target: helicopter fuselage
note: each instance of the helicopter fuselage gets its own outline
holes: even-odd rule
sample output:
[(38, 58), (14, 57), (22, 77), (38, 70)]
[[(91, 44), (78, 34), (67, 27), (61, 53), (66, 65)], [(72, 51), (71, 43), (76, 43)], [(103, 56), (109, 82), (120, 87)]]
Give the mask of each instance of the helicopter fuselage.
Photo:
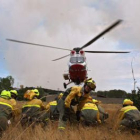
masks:
[(77, 85), (78, 85), (84, 81), (86, 79), (87, 75), (87, 67), (86, 58), (84, 54), (84, 51), (81, 50), (81, 51), (77, 53), (77, 52), (72, 51), (71, 54), (70, 60), (68, 64), (69, 68), (69, 76), (70, 80), (76, 84)]

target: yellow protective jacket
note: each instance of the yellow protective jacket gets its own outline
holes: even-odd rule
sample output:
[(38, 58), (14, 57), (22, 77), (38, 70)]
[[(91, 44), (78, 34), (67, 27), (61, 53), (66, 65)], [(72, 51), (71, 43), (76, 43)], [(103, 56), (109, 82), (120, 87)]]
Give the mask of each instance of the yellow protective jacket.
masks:
[(123, 118), (124, 120), (124, 116), (125, 118), (126, 114), (129, 114), (132, 116), (136, 115), (133, 113), (131, 114), (131, 112), (132, 110), (137, 111), (138, 111), (137, 107), (133, 106), (127, 106), (123, 107), (120, 111), (119, 116), (119, 120), (120, 122)]
[(100, 124), (101, 123), (99, 111), (97, 106), (95, 106), (97, 105), (91, 102), (88, 102), (86, 103), (85, 104), (81, 110), (81, 111), (86, 110), (93, 110), (97, 111), (97, 120)]
[(57, 106), (57, 101), (51, 101), (53, 102), (49, 102), (46, 106), (47, 113), (49, 110), (50, 112), (50, 106)]
[(65, 107), (68, 108), (70, 108), (70, 105), (73, 105), (73, 102), (76, 102), (78, 104), (77, 109), (79, 111), (80, 111), (86, 102), (89, 96), (89, 92), (88, 94), (84, 94), (83, 89), (84, 88), (80, 87), (75, 86), (71, 88), (71, 91), (66, 98), (64, 102), (65, 103)]
[(12, 113), (15, 113), (17, 109), (16, 108), (16, 103), (15, 99), (5, 99), (0, 97), (0, 115), (2, 115), (2, 114), (7, 117)]
[(29, 107), (37, 107), (43, 109), (45, 109), (45, 106), (44, 106), (42, 101), (39, 99), (31, 99), (33, 100), (29, 101), (25, 104), (24, 104), (22, 108)]
[(5, 99), (0, 97), (0, 105), (5, 105), (9, 107), (10, 107), (13, 111), (16, 105), (16, 100), (14, 99)]

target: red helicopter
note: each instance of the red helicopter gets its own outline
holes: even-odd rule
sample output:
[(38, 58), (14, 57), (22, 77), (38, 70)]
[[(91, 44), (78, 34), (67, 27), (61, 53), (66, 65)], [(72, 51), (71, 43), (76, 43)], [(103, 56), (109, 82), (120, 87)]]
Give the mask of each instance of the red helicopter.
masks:
[(77, 85), (78, 85), (84, 81), (87, 77), (87, 65), (86, 61), (85, 52), (82, 50), (79, 51), (78, 49), (80, 48), (75, 48), (71, 51), (70, 56), (70, 58), (68, 66), (69, 66), (69, 73), (65, 74), (63, 74), (63, 76), (65, 80), (69, 80), (70, 81), (66, 84), (65, 82), (64, 84), (64, 88), (66, 88), (68, 84), (72, 83), (73, 82)]
[(87, 73), (87, 65), (86, 61), (85, 52), (88, 53), (128, 53), (130, 52), (107, 51), (90, 51), (82, 50), (92, 44), (94, 42), (112, 29), (118, 25), (123, 21), (121, 20), (117, 20), (117, 21), (107, 28), (102, 32), (95, 37), (91, 40), (81, 47), (74, 48), (73, 50), (62, 48), (50, 46), (38, 44), (26, 42), (10, 39), (6, 39), (6, 40), (15, 42), (20, 43), (22, 43), (27, 44), (40, 46), (45, 47), (53, 48), (58, 49), (71, 51), (70, 54), (64, 56), (53, 60), (54, 61), (64, 58), (68, 56), (70, 56), (69, 64), (68, 69), (69, 69), (67, 74), (63, 74), (64, 79), (69, 81), (68, 83), (64, 83), (64, 88), (66, 88), (68, 84), (72, 83), (73, 82), (77, 85), (78, 85), (85, 81), (84, 80), (88, 78)]

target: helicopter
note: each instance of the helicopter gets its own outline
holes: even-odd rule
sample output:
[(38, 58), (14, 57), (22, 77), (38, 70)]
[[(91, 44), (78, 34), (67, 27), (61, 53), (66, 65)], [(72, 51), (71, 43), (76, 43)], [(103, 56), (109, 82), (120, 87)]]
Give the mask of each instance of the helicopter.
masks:
[(73, 48), (72, 50), (70, 49), (56, 47), (44, 45), (32, 43), (22, 41), (11, 39), (6, 39), (6, 40), (18, 43), (22, 43), (31, 45), (35, 45), (39, 46), (52, 48), (57, 49), (65, 50), (70, 51), (70, 54), (64, 56), (53, 60), (51, 61), (56, 61), (64, 58), (68, 56), (70, 56), (70, 58), (68, 66), (68, 73), (64, 74), (63, 75), (64, 79), (70, 81), (67, 83), (63, 83), (65, 89), (66, 87), (67, 89), (67, 85), (69, 85), (71, 83), (76, 83), (74, 84), (79, 85), (84, 82), (84, 80), (88, 78), (87, 71), (87, 64), (86, 60), (85, 53), (129, 53), (131, 52), (113, 51), (90, 51), (82, 50), (87, 47), (97, 40), (105, 34), (114, 28), (122, 22), (122, 20), (118, 20), (115, 22), (92, 39), (84, 45), (81, 47)]

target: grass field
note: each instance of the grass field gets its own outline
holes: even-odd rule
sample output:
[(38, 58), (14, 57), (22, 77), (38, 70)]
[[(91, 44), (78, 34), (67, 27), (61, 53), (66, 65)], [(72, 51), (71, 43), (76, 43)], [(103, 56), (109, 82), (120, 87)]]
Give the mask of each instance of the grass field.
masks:
[(77, 126), (68, 126), (65, 132), (59, 132), (57, 129), (57, 123), (59, 122), (52, 123), (54, 124), (49, 124), (45, 131), (39, 126), (38, 125), (35, 129), (31, 129), (31, 127), (29, 127), (24, 130), (21, 127), (19, 121), (19, 117), (17, 117), (15, 123), (10, 125), (10, 126), (1, 139), (2, 140), (125, 140), (138, 140), (140, 135), (139, 131), (134, 134), (131, 133), (131, 131), (125, 131), (121, 132), (117, 130), (114, 129), (114, 128), (116, 124), (117, 116), (118, 112), (121, 107), (121, 104), (101, 104), (109, 114), (109, 117), (106, 123), (102, 124), (98, 126), (90, 127), (82, 127), (81, 125)]

